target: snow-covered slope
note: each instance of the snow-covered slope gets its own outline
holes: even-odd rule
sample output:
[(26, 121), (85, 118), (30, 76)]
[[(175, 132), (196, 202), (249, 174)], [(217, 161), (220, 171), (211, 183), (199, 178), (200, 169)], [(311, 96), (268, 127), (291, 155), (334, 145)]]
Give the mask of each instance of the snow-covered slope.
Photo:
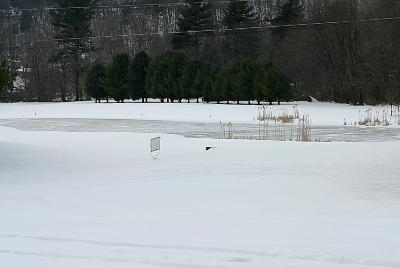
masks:
[[(399, 237), (400, 215), (400, 143), (305, 143), (192, 139), (162, 134), (162, 150), (159, 160), (152, 160), (148, 152), (149, 139), (157, 134), (105, 133), (25, 132), (0, 127), (0, 266), (9, 268), (132, 267), (314, 267), (323, 268), (400, 267), (400, 241)], [(47, 116), (58, 116), (57, 107), (70, 107), (69, 104), (56, 104), (53, 115), (40, 105), (39, 115), (48, 112)], [(206, 151), (204, 146), (215, 146), (214, 150)], [(130, 104), (117, 107), (137, 107)], [(79, 114), (70, 108), (69, 113)]]

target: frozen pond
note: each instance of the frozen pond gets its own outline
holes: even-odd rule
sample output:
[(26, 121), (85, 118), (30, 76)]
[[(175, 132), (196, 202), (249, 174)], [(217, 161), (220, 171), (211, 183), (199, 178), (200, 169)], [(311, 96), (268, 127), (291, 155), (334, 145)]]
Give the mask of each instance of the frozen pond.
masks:
[[(219, 138), (221, 133), (221, 125), (218, 123), (205, 123), (187, 122), (125, 119), (0, 119), (0, 126), (11, 127), (21, 130), (28, 131), (55, 131), (78, 132), (126, 132), (149, 133), (157, 133), (176, 134), (192, 138)], [(400, 140), (400, 128), (374, 127), (339, 126), (331, 127), (325, 127), (312, 126), (311, 131), (312, 140), (329, 141), (362, 142), (360, 141), (387, 141)], [(233, 124), (232, 131), (234, 136), (251, 136), (256, 137), (261, 130), (256, 122), (255, 124)], [(290, 132), (290, 126), (285, 126), (280, 131)], [(273, 139), (274, 131), (270, 129), (269, 139)]]

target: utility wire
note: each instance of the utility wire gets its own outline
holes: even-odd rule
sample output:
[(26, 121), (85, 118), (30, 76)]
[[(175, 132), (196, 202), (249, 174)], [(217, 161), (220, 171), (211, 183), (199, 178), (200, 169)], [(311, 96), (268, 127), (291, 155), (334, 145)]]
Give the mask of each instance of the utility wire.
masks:
[[(14, 8), (12, 7), (8, 9), (0, 9), (0, 12), (4, 12), (6, 13), (15, 11), (18, 12), (29, 11), (36, 12), (40, 12), (54, 10), (83, 9), (89, 9), (93, 8), (98, 9), (112, 9), (133, 8), (137, 8), (143, 6), (157, 7), (160, 6), (170, 6), (189, 5), (185, 2), (172, 2), (170, 3), (140, 3), (132, 4), (110, 5), (106, 5), (84, 6), (79, 6), (59, 7), (55, 7), (33, 8)], [(226, 3), (231, 2), (228, 0), (217, 0), (210, 2), (205, 1), (201, 1), (190, 3), (193, 4), (197, 4), (220, 3)], [(238, 2), (253, 2), (253, 0), (235, 0)], [(266, 0), (258, 0), (262, 2), (266, 2)]]
[(359, 23), (379, 22), (384, 21), (393, 21), (400, 20), (400, 17), (387, 17), (383, 18), (372, 18), (368, 19), (348, 20), (335, 21), (315, 22), (300, 23), (296, 24), (272, 25), (261, 26), (247, 27), (227, 28), (219, 29), (209, 29), (193, 31), (184, 31), (160, 32), (140, 33), (128, 34), (106, 35), (101, 35), (85, 37), (58, 38), (47, 40), (49, 39), (35, 40), (31, 41), (32, 43), (39, 42), (46, 42), (53, 41), (60, 42), (64, 41), (85, 40), (101, 39), (120, 38), (126, 38), (138, 36), (164, 36), (182, 34), (210, 33), (217, 32), (232, 32), (250, 30), (272, 30), (280, 28), (293, 28), (308, 27), (330, 25), (350, 24)]

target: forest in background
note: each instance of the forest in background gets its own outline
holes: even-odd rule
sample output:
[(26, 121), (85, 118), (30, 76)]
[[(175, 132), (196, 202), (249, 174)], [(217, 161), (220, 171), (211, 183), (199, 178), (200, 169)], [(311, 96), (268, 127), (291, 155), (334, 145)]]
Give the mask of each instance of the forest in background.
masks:
[[(251, 9), (252, 19), (236, 26), (233, 22), (226, 21), (228, 4), (233, 1), (210, 1), (208, 9), (211, 13), (211, 21), (201, 31), (185, 33), (185, 26), (179, 23), (179, 18), (188, 2), (150, 0), (140, 1), (96, 1), (90, 21), (90, 37), (80, 44), (88, 47), (75, 62), (62, 55), (67, 45), (58, 39), (49, 7), (58, 7), (60, 1), (22, 1), (0, 0), (0, 62), (5, 61), (17, 75), (13, 88), (9, 88), (5, 97), (6, 101), (61, 101), (74, 100), (84, 88), (84, 76), (89, 66), (94, 63), (110, 64), (114, 55), (125, 52), (132, 57), (141, 51), (145, 51), (153, 58), (170, 51), (177, 51), (212, 66), (225, 66), (239, 60), (256, 59), (274, 64), (289, 80), (297, 97), (311, 95), (321, 100), (359, 104), (400, 103), (400, 62), (399, 51), (400, 39), (399, 0), (271, 0), (235, 1), (239, 3), (245, 2)], [(191, 44), (181, 47), (172, 40), (179, 41), (180, 37), (184, 40), (198, 40)], [(83, 1), (76, 0), (70, 2), (79, 3)]]

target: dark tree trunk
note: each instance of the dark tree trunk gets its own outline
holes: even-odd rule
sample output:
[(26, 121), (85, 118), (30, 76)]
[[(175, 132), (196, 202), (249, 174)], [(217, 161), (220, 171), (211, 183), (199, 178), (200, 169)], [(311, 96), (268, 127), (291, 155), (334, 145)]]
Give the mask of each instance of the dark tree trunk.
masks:
[(64, 102), (66, 102), (66, 87), (65, 83), (66, 79), (65, 67), (63, 64), (62, 71), (62, 80), (60, 84), (61, 90), (61, 100)]
[(75, 95), (76, 101), (80, 101), (81, 99), (80, 79), (80, 70), (79, 55), (75, 55), (74, 58), (74, 69), (73, 71), (74, 75), (74, 79)]

